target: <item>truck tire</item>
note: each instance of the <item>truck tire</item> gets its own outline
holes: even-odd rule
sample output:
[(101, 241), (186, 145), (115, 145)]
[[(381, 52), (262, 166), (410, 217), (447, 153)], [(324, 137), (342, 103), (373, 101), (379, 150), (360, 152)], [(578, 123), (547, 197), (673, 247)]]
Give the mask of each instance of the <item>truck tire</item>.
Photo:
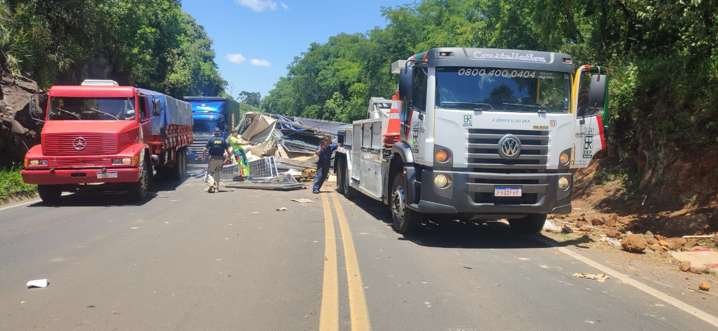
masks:
[(345, 159), (342, 159), (337, 162), (338, 167), (337, 168), (337, 191), (348, 199), (351, 199), (353, 195), (353, 190), (350, 186), (349, 178), (348, 174), (347, 163)]
[(143, 158), (142, 165), (142, 171), (138, 182), (131, 185), (130, 192), (129, 191), (130, 199), (134, 202), (140, 202), (144, 201), (147, 197), (151, 182), (152, 179), (151, 164), (146, 158)]
[(392, 217), (392, 228), (398, 233), (406, 235), (415, 232), (424, 219), (423, 215), (408, 208), (408, 202), (406, 199), (406, 179), (404, 173), (397, 173), (393, 179), (390, 201), (390, 206)]
[(175, 166), (173, 170), (173, 177), (175, 180), (182, 181), (186, 178), (187, 160), (186, 149), (182, 148), (177, 153), (176, 157), (177, 157)]
[(510, 229), (514, 234), (535, 234), (539, 233), (542, 229), (546, 220), (546, 214), (531, 214), (523, 218), (517, 219), (509, 219)]
[(38, 185), (38, 193), (41, 199), (45, 204), (52, 205), (59, 203), (62, 191), (60, 187), (53, 185)]

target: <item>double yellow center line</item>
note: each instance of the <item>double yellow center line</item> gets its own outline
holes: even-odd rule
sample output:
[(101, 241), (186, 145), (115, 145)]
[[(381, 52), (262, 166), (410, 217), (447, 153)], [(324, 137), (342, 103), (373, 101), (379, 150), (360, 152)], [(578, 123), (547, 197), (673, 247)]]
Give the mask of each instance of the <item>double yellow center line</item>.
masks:
[[(325, 225), (325, 243), (322, 298), (320, 316), (320, 331), (339, 330), (339, 296), (337, 250), (336, 235), (332, 210), (326, 194), (321, 194)], [(370, 330), (370, 324), (362, 280), (353, 240), (343, 208), (336, 193), (331, 192), (331, 196), (338, 220), (344, 255), (348, 292), (350, 318), (352, 330)]]

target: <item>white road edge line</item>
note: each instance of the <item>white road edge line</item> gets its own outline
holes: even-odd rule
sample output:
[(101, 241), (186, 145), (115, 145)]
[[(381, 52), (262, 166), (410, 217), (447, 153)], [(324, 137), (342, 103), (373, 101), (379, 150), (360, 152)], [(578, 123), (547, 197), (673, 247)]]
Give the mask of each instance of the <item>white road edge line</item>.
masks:
[(32, 200), (17, 204), (4, 207), (0, 207), (0, 212), (3, 211), (14, 208), (24, 206), (42, 201), (39, 199), (34, 199)]
[(634, 279), (629, 276), (611, 268), (594, 261), (567, 248), (563, 247), (556, 247), (559, 251), (573, 258), (620, 280), (624, 283), (634, 287), (677, 308), (715, 327), (718, 327), (718, 317), (710, 314), (682, 301), (649, 286)]

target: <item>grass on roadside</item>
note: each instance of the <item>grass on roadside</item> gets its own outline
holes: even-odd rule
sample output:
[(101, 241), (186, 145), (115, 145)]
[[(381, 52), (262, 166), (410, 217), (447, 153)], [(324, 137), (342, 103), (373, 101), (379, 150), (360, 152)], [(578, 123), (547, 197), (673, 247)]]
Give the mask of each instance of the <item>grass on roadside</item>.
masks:
[(36, 185), (27, 184), (23, 182), (19, 168), (0, 168), (0, 202), (11, 198), (20, 197), (26, 197), (35, 194), (37, 189)]

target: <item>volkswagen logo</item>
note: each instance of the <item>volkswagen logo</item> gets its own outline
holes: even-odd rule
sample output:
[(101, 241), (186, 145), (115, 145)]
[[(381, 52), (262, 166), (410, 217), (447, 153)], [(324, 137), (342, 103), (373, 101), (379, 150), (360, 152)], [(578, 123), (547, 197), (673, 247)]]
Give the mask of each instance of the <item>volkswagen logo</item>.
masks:
[(83, 137), (76, 137), (73, 141), (73, 146), (76, 151), (81, 151), (85, 149), (87, 144), (86, 139)]
[(519, 138), (513, 135), (509, 134), (504, 136), (499, 140), (498, 145), (498, 152), (501, 157), (507, 159), (514, 159), (518, 158), (521, 152), (521, 142)]

